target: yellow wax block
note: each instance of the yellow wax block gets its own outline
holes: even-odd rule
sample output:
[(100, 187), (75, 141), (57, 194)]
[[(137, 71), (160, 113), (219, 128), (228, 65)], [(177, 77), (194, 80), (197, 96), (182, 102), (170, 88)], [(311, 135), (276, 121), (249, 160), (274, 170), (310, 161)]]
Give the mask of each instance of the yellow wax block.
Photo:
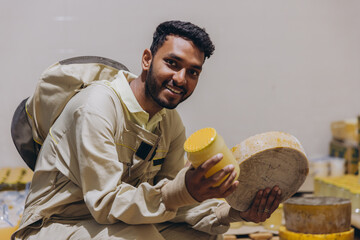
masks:
[(8, 175), (10, 171), (10, 168), (1, 168), (0, 171), (0, 183), (4, 182)]
[(357, 142), (358, 140), (358, 119), (354, 118), (355, 119), (348, 119), (340, 121), (332, 122), (331, 125), (331, 129), (333, 137), (340, 140), (350, 141)]
[[(239, 165), (237, 163), (235, 158), (229, 148), (225, 144), (224, 139), (218, 134), (214, 128), (205, 128), (199, 130), (194, 133), (186, 140), (184, 144), (184, 148), (187, 153), (188, 160), (192, 163), (192, 165), (196, 168), (201, 165), (201, 164), (215, 155), (219, 153), (223, 154), (223, 159), (210, 169), (205, 175), (207, 178), (211, 176), (226, 166), (231, 164), (234, 165), (237, 174), (235, 180), (238, 178), (240, 171)], [(228, 176), (226, 176), (216, 184), (214, 186), (220, 185)]]
[(279, 230), (279, 234), (280, 240), (353, 240), (354, 238), (354, 229), (350, 229), (349, 231), (341, 232), (342, 233), (322, 234), (310, 234), (298, 233), (289, 231), (284, 227), (286, 226), (281, 226)]
[(24, 168), (20, 167), (18, 168), (12, 168), (5, 182), (10, 185), (16, 184), (20, 182), (19, 181), (22, 176), (25, 172)]
[(30, 169), (26, 168), (24, 168), (25, 173), (22, 176), (20, 180), (20, 183), (25, 184), (32, 181), (33, 173), (34, 172)]

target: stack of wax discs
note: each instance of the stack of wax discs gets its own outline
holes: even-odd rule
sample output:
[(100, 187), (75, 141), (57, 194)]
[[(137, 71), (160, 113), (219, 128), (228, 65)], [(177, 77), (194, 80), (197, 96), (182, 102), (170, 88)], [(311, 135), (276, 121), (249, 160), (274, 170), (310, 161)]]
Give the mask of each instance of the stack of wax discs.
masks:
[(282, 226), (279, 231), (280, 239), (287, 240), (313, 239), (350, 240), (354, 239), (354, 232), (351, 226), (351, 203), (349, 199), (338, 198), (334, 197), (298, 197), (296, 198), (291, 198), (284, 203), (285, 226)]
[(269, 132), (253, 136), (249, 138), (237, 145), (232, 150), (234, 155), (240, 168), (240, 174), (238, 178), (239, 184), (234, 193), (226, 198), (227, 202), (234, 208), (240, 211), (244, 211), (249, 208), (256, 194), (260, 189), (271, 188), (277, 185), (282, 190), (281, 201), (284, 201), (296, 193), (305, 180), (309, 170), (309, 166), (307, 158), (303, 148), (298, 140), (292, 135), (282, 132)]
[(33, 172), (28, 168), (19, 167), (15, 168), (1, 168), (0, 171), (0, 190), (21, 190), (25, 189), (25, 185), (32, 180)]

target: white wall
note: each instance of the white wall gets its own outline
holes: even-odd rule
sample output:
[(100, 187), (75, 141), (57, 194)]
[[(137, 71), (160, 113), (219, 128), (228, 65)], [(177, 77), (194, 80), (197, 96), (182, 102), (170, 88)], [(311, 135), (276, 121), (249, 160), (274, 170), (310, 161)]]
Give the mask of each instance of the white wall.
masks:
[(173, 1), (165, 0), (130, 0), (126, 1), (112, 0), (101, 1), (89, 0), (52, 0), (12, 1), (0, 0), (0, 65), (1, 69), (0, 91), (1, 109), (0, 134), (1, 167), (23, 165), (10, 137), (10, 124), (13, 112), (20, 101), (31, 94), (42, 71), (56, 61), (78, 55), (98, 55), (114, 59), (123, 63), (136, 74), (140, 74), (140, 58), (143, 50), (150, 45), (153, 31), (160, 22), (172, 19), (187, 20), (206, 28), (216, 46), (215, 54), (206, 63), (197, 89), (192, 97), (178, 108), (190, 135), (195, 130), (208, 126), (215, 127), (230, 147), (250, 136), (264, 131), (277, 130), (286, 131), (298, 137), (310, 157), (327, 155), (331, 121), (358, 116), (360, 104), (360, 1), (308, 0), (228, 0), (224, 1), (192, 0)]

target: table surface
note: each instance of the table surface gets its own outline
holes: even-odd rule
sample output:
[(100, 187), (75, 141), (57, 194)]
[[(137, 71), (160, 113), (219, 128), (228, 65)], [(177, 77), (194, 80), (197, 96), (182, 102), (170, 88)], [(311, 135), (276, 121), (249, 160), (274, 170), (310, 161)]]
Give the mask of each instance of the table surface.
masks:
[[(237, 228), (230, 228), (226, 233), (226, 234), (233, 235), (246, 235), (257, 232), (271, 232), (277, 235), (279, 231), (275, 231), (269, 230), (260, 225), (256, 226), (252, 226), (242, 225), (241, 227)], [(360, 214), (352, 214), (351, 220), (352, 226), (358, 230), (360, 230)]]

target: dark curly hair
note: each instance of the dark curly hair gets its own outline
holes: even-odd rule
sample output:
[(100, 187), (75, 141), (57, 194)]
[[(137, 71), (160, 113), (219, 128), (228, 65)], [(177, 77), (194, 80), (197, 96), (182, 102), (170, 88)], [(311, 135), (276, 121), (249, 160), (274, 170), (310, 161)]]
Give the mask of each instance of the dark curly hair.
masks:
[(154, 56), (159, 48), (163, 45), (168, 35), (173, 35), (181, 37), (188, 40), (191, 40), (194, 44), (200, 51), (204, 52), (204, 57), (208, 58), (214, 53), (215, 47), (210, 39), (209, 35), (207, 34), (205, 30), (189, 22), (177, 21), (167, 21), (160, 24), (156, 29), (153, 35), (153, 41), (150, 48), (152, 55)]

